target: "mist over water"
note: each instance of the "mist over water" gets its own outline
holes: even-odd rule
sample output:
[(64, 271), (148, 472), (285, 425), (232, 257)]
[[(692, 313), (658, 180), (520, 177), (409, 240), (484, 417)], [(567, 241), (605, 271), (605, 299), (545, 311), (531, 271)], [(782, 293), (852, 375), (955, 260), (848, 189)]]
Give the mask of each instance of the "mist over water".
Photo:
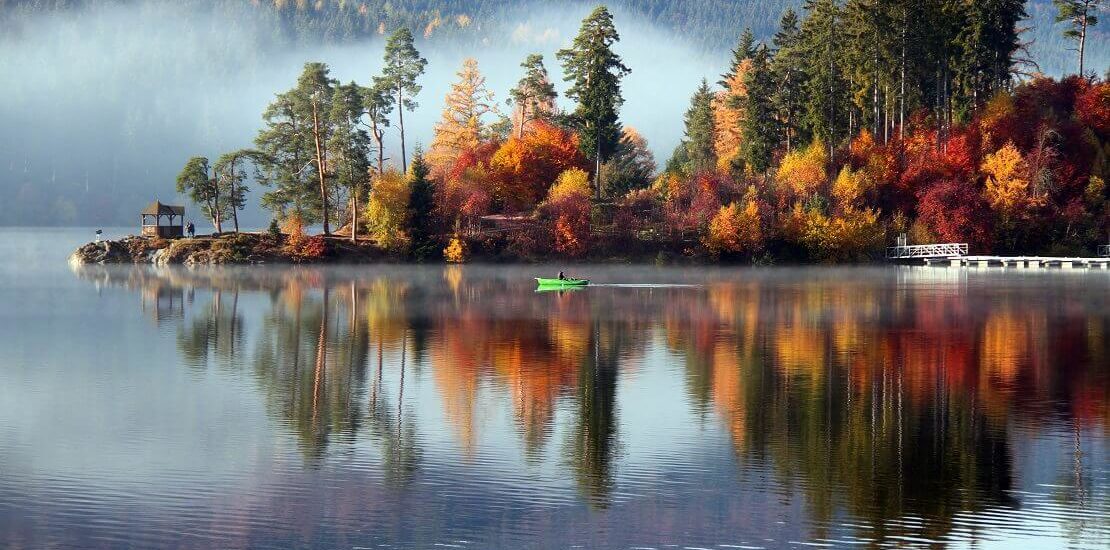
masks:
[[(368, 84), (381, 67), (384, 37), (346, 45), (286, 45), (275, 38), (273, 29), (248, 18), (230, 20), (207, 13), (186, 13), (169, 3), (142, 4), (88, 12), (66, 13), (35, 19), (0, 41), (0, 89), (6, 101), (0, 103), (0, 184), (8, 201), (0, 205), (0, 225), (131, 224), (140, 208), (152, 200), (186, 203), (174, 190), (175, 176), (190, 156), (201, 155), (213, 158), (229, 150), (250, 146), (262, 123), (261, 114), (274, 95), (291, 88), (306, 61), (325, 61), (337, 79)], [(504, 40), (483, 39), (462, 44), (418, 39), (417, 46), (429, 61), (417, 112), (405, 114), (408, 143), (429, 143), (446, 94), (465, 58), (475, 57), (503, 112), (508, 113), (507, 92), (521, 77), (520, 63), (528, 53), (541, 52), (561, 96), (566, 87), (555, 52), (569, 44), (590, 6), (537, 6), (507, 10), (498, 20)], [(705, 53), (665, 30), (618, 10), (615, 17), (623, 39), (616, 48), (633, 72), (624, 80), (623, 122), (643, 133), (659, 160), (664, 161), (683, 134), (681, 121), (691, 93), (703, 76), (713, 82), (726, 65), (726, 52)], [(251, 201), (243, 217), (247, 226), (264, 224), (270, 218)], [(391, 156), (398, 158), (396, 127), (386, 134)], [(560, 107), (573, 108), (565, 97), (560, 97)]]

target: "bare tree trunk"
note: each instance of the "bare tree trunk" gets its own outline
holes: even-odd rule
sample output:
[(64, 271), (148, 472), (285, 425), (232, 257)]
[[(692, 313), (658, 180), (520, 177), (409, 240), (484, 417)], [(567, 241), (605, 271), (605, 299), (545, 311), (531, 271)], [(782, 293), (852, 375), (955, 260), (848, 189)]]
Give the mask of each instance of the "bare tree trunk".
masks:
[(399, 123), (402, 158), (402, 172), (407, 174), (407, 156), (405, 140), (405, 136), (403, 112), (404, 112), (403, 95), (402, 90), (398, 87), (397, 94), (398, 121)]
[(359, 185), (356, 183), (352, 188), (352, 192), (351, 223), (351, 242), (357, 244), (358, 204), (358, 189)]
[(1081, 22), (1079, 34), (1078, 48), (1079, 66), (1078, 73), (1080, 77), (1084, 77), (1084, 64), (1085, 42), (1087, 31), (1088, 21), (1087, 10), (1091, 9), (1089, 8), (1090, 1), (1087, 6), (1084, 7), (1084, 13), (1081, 18)]
[(237, 160), (236, 156), (229, 165), (230, 183), (231, 184), (232, 212), (235, 233), (239, 233), (239, 227), (237, 213), (238, 208), (234, 199), (237, 196), (236, 189), (235, 164)]
[(322, 204), (323, 230), (325, 235), (330, 235), (328, 204), (328, 196), (326, 184), (326, 154), (321, 144), (319, 120), (316, 101), (314, 97), (312, 101), (313, 125), (313, 134), (315, 145), (318, 174)]

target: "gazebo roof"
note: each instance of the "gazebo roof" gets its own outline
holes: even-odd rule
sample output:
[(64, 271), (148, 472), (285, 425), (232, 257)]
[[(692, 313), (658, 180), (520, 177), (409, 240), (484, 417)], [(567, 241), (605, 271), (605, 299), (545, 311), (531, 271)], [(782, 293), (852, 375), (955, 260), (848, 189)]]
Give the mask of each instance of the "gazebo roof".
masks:
[(146, 207), (141, 213), (142, 215), (163, 216), (184, 216), (185, 210), (184, 206), (166, 205), (156, 201)]

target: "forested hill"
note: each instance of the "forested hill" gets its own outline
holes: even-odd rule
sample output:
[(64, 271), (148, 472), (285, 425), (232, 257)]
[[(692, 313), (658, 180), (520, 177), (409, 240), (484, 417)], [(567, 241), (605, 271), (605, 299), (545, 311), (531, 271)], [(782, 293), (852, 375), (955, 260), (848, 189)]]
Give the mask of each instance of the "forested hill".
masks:
[[(173, 0), (185, 13), (209, 9), (222, 20), (233, 22), (248, 18), (272, 28), (275, 42), (291, 44), (318, 43), (343, 43), (381, 34), (399, 26), (407, 26), (421, 32), (426, 40), (460, 40), (465, 43), (480, 43), (498, 40), (512, 33), (514, 28), (528, 13), (527, 3), (514, 0)], [(749, 26), (757, 38), (769, 39), (786, 7), (801, 11), (804, 0), (617, 0), (607, 3), (618, 13), (633, 15), (676, 33), (685, 41), (709, 51), (719, 51), (733, 46), (742, 29)], [(1053, 20), (1056, 12), (1051, 0), (1031, 0), (1026, 4), (1030, 18), (1025, 36), (1032, 56), (1046, 74), (1059, 74), (1069, 67), (1071, 42), (1066, 42)], [(0, 0), (0, 19), (8, 29), (18, 32), (20, 21), (37, 14), (122, 5), (142, 9), (142, 5), (162, 0)], [(1110, 49), (1110, 36), (1102, 26), (1093, 28), (1088, 47), (1093, 67), (1105, 67)], [(567, 4), (590, 4), (569, 0)]]

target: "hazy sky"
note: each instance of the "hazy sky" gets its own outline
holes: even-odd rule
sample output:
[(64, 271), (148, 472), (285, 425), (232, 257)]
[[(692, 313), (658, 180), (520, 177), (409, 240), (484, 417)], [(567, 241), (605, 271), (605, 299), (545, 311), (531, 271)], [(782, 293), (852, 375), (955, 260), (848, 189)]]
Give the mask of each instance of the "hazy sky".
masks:
[[(128, 223), (141, 206), (153, 199), (184, 202), (174, 191), (174, 177), (191, 155), (214, 157), (225, 151), (250, 145), (261, 124), (261, 113), (274, 94), (291, 88), (305, 61), (325, 61), (339, 80), (366, 83), (381, 69), (382, 38), (344, 46), (269, 47), (271, 28), (258, 28), (251, 21), (221, 22), (207, 14), (184, 14), (164, 3), (75, 15), (58, 15), (32, 22), (22, 40), (8, 37), (0, 63), (0, 86), (6, 99), (0, 106), (0, 117), (7, 122), (0, 129), (0, 183), (19, 200), (73, 215), (73, 219), (41, 221), (97, 224)], [(623, 122), (643, 133), (662, 162), (681, 138), (683, 113), (702, 76), (714, 81), (724, 69), (727, 52), (707, 56), (663, 30), (618, 12), (616, 21), (623, 38), (617, 49), (633, 72), (624, 82)], [(445, 95), (465, 57), (474, 56), (503, 110), (508, 89), (521, 77), (520, 61), (529, 53), (542, 52), (560, 93), (566, 88), (554, 51), (569, 44), (588, 8), (539, 8), (510, 14), (504, 41), (462, 48), (438, 42), (416, 44), (429, 61), (417, 112), (405, 115), (410, 142), (429, 143)], [(27, 210), (6, 211), (0, 208), (8, 223), (34, 224)], [(269, 217), (251, 204), (245, 216), (248, 225), (264, 224)], [(388, 137), (396, 145), (396, 129)]]

